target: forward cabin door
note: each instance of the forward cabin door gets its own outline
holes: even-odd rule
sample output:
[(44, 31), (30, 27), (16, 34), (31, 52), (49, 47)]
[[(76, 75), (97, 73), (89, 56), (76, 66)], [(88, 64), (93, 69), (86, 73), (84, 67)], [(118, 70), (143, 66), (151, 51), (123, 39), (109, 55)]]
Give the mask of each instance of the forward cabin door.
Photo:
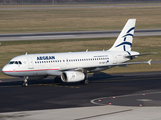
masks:
[(28, 62), (28, 68), (30, 69), (34, 69), (34, 65), (33, 61), (31, 57), (29, 57), (27, 58)]

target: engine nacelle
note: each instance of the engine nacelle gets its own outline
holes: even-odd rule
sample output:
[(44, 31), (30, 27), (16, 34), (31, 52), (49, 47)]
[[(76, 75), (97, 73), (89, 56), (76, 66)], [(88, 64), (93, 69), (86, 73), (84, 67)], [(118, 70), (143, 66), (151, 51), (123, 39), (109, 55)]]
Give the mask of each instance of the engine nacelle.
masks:
[(85, 74), (81, 72), (75, 71), (66, 71), (62, 73), (61, 78), (63, 82), (76, 82), (81, 81), (85, 79)]

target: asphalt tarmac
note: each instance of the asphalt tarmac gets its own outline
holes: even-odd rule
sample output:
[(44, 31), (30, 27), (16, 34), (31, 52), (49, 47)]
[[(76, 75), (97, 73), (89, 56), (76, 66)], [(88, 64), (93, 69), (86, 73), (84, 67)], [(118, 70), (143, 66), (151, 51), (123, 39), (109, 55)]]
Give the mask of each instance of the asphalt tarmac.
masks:
[(29, 81), (29, 87), (22, 87), (22, 79), (17, 78), (15, 79), (11, 79), (1, 80), (0, 87), (0, 112), (11, 112), (20, 111), (41, 110), (52, 109), (69, 108), (86, 107), (93, 106), (108, 105), (110, 104), (120, 106), (141, 106), (139, 105), (146, 106), (161, 106), (161, 71), (156, 72), (133, 73), (115, 74), (106, 74), (102, 73), (91, 75), (90, 74), (89, 79), (90, 83), (87, 85), (83, 85), (79, 83), (61, 83), (59, 84), (55, 83), (52, 77), (45, 79), (41, 80)]

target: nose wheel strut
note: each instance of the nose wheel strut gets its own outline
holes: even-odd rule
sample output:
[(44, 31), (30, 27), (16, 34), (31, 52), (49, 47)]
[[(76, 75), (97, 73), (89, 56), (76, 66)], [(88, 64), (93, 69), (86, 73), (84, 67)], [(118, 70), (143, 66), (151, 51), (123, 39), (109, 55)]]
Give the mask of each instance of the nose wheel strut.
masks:
[(28, 77), (24, 77), (24, 81), (23, 86), (26, 87), (28, 86), (28, 81), (29, 77), (27, 76)]

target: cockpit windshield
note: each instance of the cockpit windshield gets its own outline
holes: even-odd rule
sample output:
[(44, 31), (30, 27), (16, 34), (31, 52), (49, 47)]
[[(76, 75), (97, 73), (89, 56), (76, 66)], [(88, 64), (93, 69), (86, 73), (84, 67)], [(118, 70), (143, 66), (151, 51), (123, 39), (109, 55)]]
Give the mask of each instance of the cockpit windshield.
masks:
[(9, 64), (22, 64), (22, 62), (20, 61), (10, 61)]

